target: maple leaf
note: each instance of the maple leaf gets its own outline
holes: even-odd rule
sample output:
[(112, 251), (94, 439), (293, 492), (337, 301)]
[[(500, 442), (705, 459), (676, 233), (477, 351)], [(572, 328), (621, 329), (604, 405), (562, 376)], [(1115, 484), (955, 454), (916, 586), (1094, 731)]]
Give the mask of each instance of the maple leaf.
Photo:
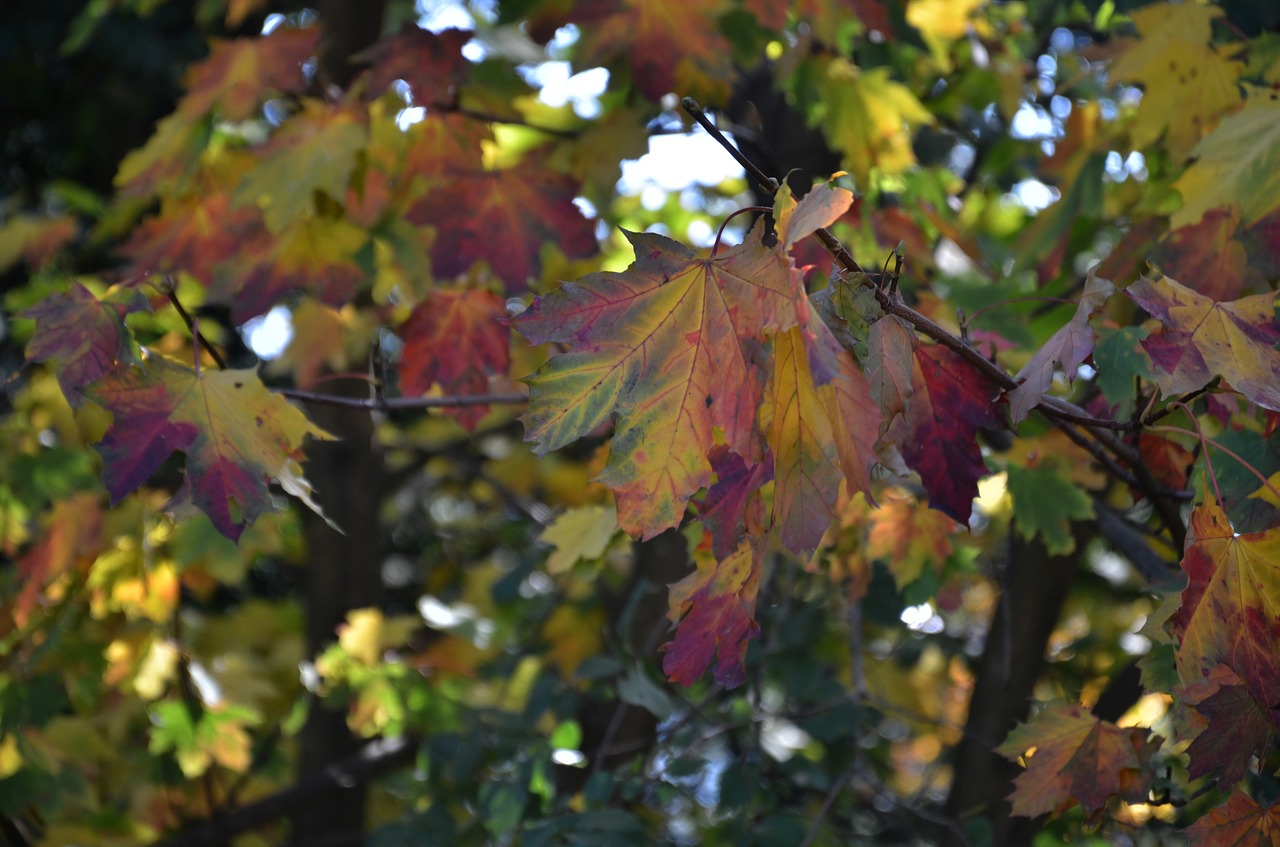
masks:
[(295, 220), (287, 230), (274, 237), (263, 229), (247, 237), (236, 257), (219, 265), (206, 293), (209, 301), (229, 304), (234, 321), (239, 324), (266, 312), (292, 291), (305, 291), (323, 303), (336, 306), (350, 301), (368, 277), (353, 259), (368, 241), (368, 233), (343, 219), (309, 216)]
[(993, 401), (1000, 393), (999, 386), (955, 352), (940, 345), (920, 345), (914, 350), (911, 399), (906, 414), (906, 431), (903, 454), (908, 465), (920, 475), (932, 505), (962, 524), (968, 524), (978, 480), (988, 472), (975, 438), (980, 428), (1002, 428), (1003, 423)]
[(818, 74), (819, 103), (811, 112), (811, 122), (821, 126), (832, 146), (843, 154), (845, 166), (856, 176), (860, 184), (868, 179), (873, 166), (888, 174), (903, 172), (915, 162), (910, 133), (903, 128), (934, 123), (933, 116), (906, 86), (890, 79), (888, 67), (862, 69), (842, 57), (825, 60)]
[(1146, 766), (1160, 742), (1148, 740), (1146, 729), (1136, 727), (1124, 729), (1100, 720), (1081, 706), (1060, 703), (1047, 706), (1030, 721), (1015, 728), (996, 752), (1015, 761), (1033, 747), (1035, 752), (1026, 758), (1025, 771), (1014, 780), (1015, 790), (1010, 796), (1013, 814), (1028, 817), (1049, 813), (1059, 814), (1078, 803), (1089, 817), (1097, 816), (1111, 797), (1117, 795), (1130, 802), (1145, 802), (1151, 777)]
[(737, 548), (744, 533), (759, 533), (764, 523), (763, 505), (758, 494), (759, 488), (772, 479), (773, 469), (771, 462), (752, 463), (722, 445), (714, 448), (708, 457), (716, 479), (699, 506), (699, 518), (711, 535), (713, 553), (717, 559), (725, 559)]
[(36, 328), (25, 350), (28, 362), (46, 361), (53, 364), (63, 393), (71, 407), (79, 407), (84, 399), (81, 389), (120, 363), (134, 360), (135, 349), (130, 332), (124, 325), (124, 318), (129, 312), (150, 310), (146, 300), (139, 291), (114, 287), (101, 300), (81, 284), (73, 282), (67, 292), (51, 295), (21, 314), (36, 320)]
[(1222, 785), (1232, 785), (1243, 779), (1253, 755), (1270, 747), (1276, 733), (1271, 716), (1249, 693), (1241, 678), (1226, 665), (1217, 665), (1204, 681), (1182, 686), (1178, 692), (1183, 703), (1192, 707), (1204, 717), (1208, 725), (1194, 738), (1187, 751), (1190, 761), (1187, 773), (1194, 779), (1216, 772)]
[(888, 316), (872, 324), (868, 339), (867, 375), (872, 396), (881, 412), (881, 436), (892, 443), (902, 443), (905, 437), (907, 408), (913, 392), (912, 383), (913, 364), (917, 342), (913, 329), (897, 316)]
[(550, 545), (554, 548), (547, 559), (546, 564), (547, 572), (554, 575), (568, 572), (578, 561), (599, 559), (605, 553), (617, 530), (617, 518), (613, 506), (590, 504), (566, 510), (547, 526), (539, 537), (539, 541)]
[(307, 297), (293, 308), (291, 315), (292, 336), (287, 347), (281, 355), (266, 366), (270, 374), (293, 373), (295, 384), (303, 388), (316, 381), (325, 368), (333, 372), (346, 371), (349, 363), (357, 360), (366, 353), (376, 332), (374, 318), (350, 305), (344, 306), (339, 312)]
[(365, 76), (367, 99), (375, 99), (397, 80), (402, 80), (410, 86), (415, 105), (426, 106), (455, 103), (457, 88), (465, 81), (471, 66), (462, 54), (462, 48), (475, 34), (469, 30), (449, 29), (436, 33), (422, 29), (411, 22), (406, 22), (398, 34), (384, 38), (353, 58), (371, 65)]
[(65, 215), (49, 218), (26, 215), (15, 215), (7, 220), (0, 228), (0, 272), (4, 271), (21, 259), (33, 270), (40, 269), (56, 255), (63, 245), (76, 235), (78, 228), (75, 218)]
[(1142, 149), (1154, 143), (1164, 134), (1167, 148), (1178, 159), (1184, 158), (1214, 120), (1234, 108), (1241, 100), (1237, 81), (1244, 66), (1210, 47), (1211, 21), (1223, 14), (1222, 9), (1192, 4), (1157, 3), (1132, 11), (1132, 18), (1141, 38), (1124, 41), (1122, 51), (1110, 65), (1110, 76), (1116, 80), (1140, 83), (1145, 90), (1130, 131), (1135, 147)]
[(312, 210), (314, 192), (322, 191), (335, 201), (344, 198), (359, 153), (368, 142), (369, 134), (364, 113), (308, 98), (302, 101), (303, 109), (287, 121), (262, 150), (263, 158), (245, 177), (232, 197), (236, 205), (255, 203), (262, 208), (264, 221), (271, 232), (278, 234), (296, 220)]
[(669, 92), (680, 92), (712, 104), (722, 103), (727, 97), (731, 50), (720, 31), (718, 17), (729, 8), (722, 0), (579, 0), (568, 14), (555, 23), (576, 23), (582, 28), (582, 36), (576, 48), (575, 61), (581, 67), (608, 65), (629, 69), (633, 84), (649, 101), (658, 102)]
[(885, 560), (900, 590), (920, 577), (927, 565), (940, 566), (952, 553), (954, 549), (949, 537), (957, 530), (955, 522), (938, 511), (929, 508), (926, 501), (912, 496), (902, 489), (891, 488), (877, 495), (879, 503), (867, 516), (869, 527), (865, 551), (866, 558)]
[[(506, 313), (504, 300), (487, 290), (434, 290), (430, 296), (415, 308), (398, 332), (405, 343), (401, 373), (401, 385), (405, 395), (422, 395), (438, 384), (445, 394), (482, 394), (488, 389), (490, 376), (506, 375), (509, 363), (509, 331), (503, 323)], [(450, 407), (446, 412), (469, 430), (474, 428), (489, 410), (488, 406)]]
[(102, 512), (99, 493), (79, 492), (66, 499), (55, 502), (44, 533), (36, 544), (24, 554), (17, 564), (23, 586), (14, 601), (12, 610), (15, 623), (20, 627), (25, 627), (44, 590), (53, 579), (71, 570), (86, 572), (100, 551), (102, 539)]
[(1088, 321), (1103, 305), (1114, 291), (1112, 283), (1091, 274), (1087, 280), (1076, 311), (1067, 324), (1057, 330), (1015, 377), (1021, 383), (1007, 393), (1011, 421), (1015, 426), (1027, 417), (1033, 407), (1037, 405), (1051, 384), (1055, 372), (1060, 369), (1070, 382), (1074, 380), (1077, 369), (1093, 351), (1095, 335)]
[(1198, 159), (1172, 185), (1183, 197), (1183, 205), (1170, 216), (1171, 227), (1179, 228), (1198, 223), (1208, 210), (1222, 206), (1239, 205), (1244, 225), (1251, 225), (1280, 206), (1280, 103), (1273, 97), (1262, 95), (1249, 98), (1244, 109), (1224, 118), (1213, 131), (1198, 142), (1191, 153)]
[(1126, 294), (1162, 323), (1163, 329), (1146, 337), (1141, 343), (1153, 362), (1156, 382), (1166, 396), (1202, 388), (1218, 374), (1249, 400), (1269, 409), (1280, 410), (1280, 351), (1275, 348), (1280, 339), (1280, 321), (1276, 320), (1277, 292), (1255, 295), (1234, 301), (1217, 303), (1162, 275), (1155, 281), (1144, 277), (1125, 289)]
[(163, 185), (166, 194), (183, 190), (196, 170), (212, 132), (212, 122), (208, 120), (192, 120), (176, 112), (158, 121), (154, 132), (143, 146), (132, 151), (122, 159), (113, 182), (124, 196), (142, 196), (157, 193)]
[(670, 586), (668, 618), (678, 626), (674, 639), (664, 646), (663, 670), (672, 681), (688, 686), (693, 684), (715, 657), (714, 679), (726, 688), (736, 687), (746, 679), (744, 661), (747, 643), (760, 632), (754, 616), (762, 562), (762, 542), (758, 536), (745, 536), (731, 556), (719, 561), (711, 554), (709, 538), (705, 534), (702, 543), (693, 555), (697, 571)]
[(162, 214), (146, 220), (134, 230), (119, 252), (131, 261), (133, 273), (142, 277), (155, 273), (186, 272), (207, 285), (213, 280), (215, 266), (236, 254), (257, 217), (256, 210), (246, 208), (233, 211), (229, 209), (230, 199), (226, 193), (212, 193), (193, 196), (176, 201), (166, 201)]
[(1141, 432), (1138, 437), (1138, 449), (1145, 463), (1155, 479), (1162, 485), (1173, 490), (1182, 490), (1186, 487), (1190, 470), (1195, 460), (1194, 455), (1181, 445), (1172, 440), (1151, 432)]
[(193, 503), (205, 513), (220, 532), (234, 541), (257, 516), (274, 509), (268, 485), (273, 479), (314, 508), (297, 462), (304, 437), (331, 438), (284, 399), (269, 392), (252, 370), (197, 371), (153, 355), (140, 365), (115, 368), (85, 389), (85, 394), (113, 413), (114, 421), (96, 448), (103, 458), (105, 480), (113, 504), (142, 484), (175, 450), (187, 455), (187, 483)]
[(1219, 504), (1210, 501), (1196, 508), (1191, 515), (1187, 544), (1181, 565), (1190, 580), (1181, 595), (1181, 605), (1169, 622), (1169, 632), (1181, 641), (1176, 659), (1180, 677), (1189, 684), (1206, 677), (1216, 665), (1226, 664), (1240, 677), (1257, 702), (1269, 706), (1280, 704), (1280, 635), (1274, 623), (1280, 618), (1280, 527), (1248, 534), (1236, 534)]
[(1183, 831), (1188, 837), (1191, 843), (1208, 847), (1280, 847), (1280, 805), (1273, 804), (1264, 809), (1257, 802), (1238, 788), (1232, 794), (1225, 805), (1213, 807), (1194, 823)]
[(798, 206), (786, 208), (778, 220), (778, 245), (766, 248), (756, 227), (743, 243), (706, 258), (662, 235), (627, 233), (638, 260), (624, 273), (595, 273), (539, 299), (511, 323), (534, 344), (557, 342), (572, 346), (528, 379), (531, 405), (522, 419), (538, 454), (561, 447), (615, 416), (617, 421), (608, 465), (599, 479), (614, 490), (621, 525), (630, 535), (648, 538), (679, 523), (691, 495), (711, 482), (710, 454), (717, 428), (731, 451), (758, 462), (761, 452), (755, 417), (763, 385), (761, 341), (766, 334), (788, 330), (800, 322), (798, 297), (786, 248), (837, 212), (830, 194), (842, 195), (845, 209), (852, 198), (842, 188), (812, 190)]
[(509, 290), (520, 290), (541, 271), (540, 252), (544, 242), (553, 242), (567, 258), (587, 258), (598, 250), (593, 225), (572, 201), (579, 191), (576, 181), (526, 161), (515, 167), (496, 171), (479, 171), (459, 174), (437, 186), (410, 208), (405, 217), (411, 223), (435, 227), (437, 236), (431, 253), (434, 276), (438, 279), (452, 278), (468, 270), (476, 260), (486, 259), (495, 275), (506, 283)]
[(215, 108), (223, 120), (240, 121), (250, 118), (270, 92), (289, 93), (300, 91), (308, 84), (302, 66), (318, 50), (321, 28), (295, 29), (281, 27), (267, 36), (214, 42), (209, 56), (188, 71), (185, 81), (189, 93), (179, 103), (178, 112), (188, 121), (202, 117)]
[(1246, 289), (1266, 286), (1260, 273), (1250, 265), (1244, 244), (1233, 238), (1240, 221), (1240, 214), (1237, 206), (1209, 210), (1199, 223), (1171, 231), (1159, 245), (1150, 261), (1174, 279), (1188, 280), (1198, 293), (1217, 301), (1236, 299)]
[(1071, 531), (1071, 520), (1087, 520), (1095, 515), (1093, 503), (1088, 494), (1078, 485), (1050, 467), (1022, 467), (1011, 465), (1007, 468), (1009, 492), (1013, 499), (1015, 520), (1020, 534), (1027, 540), (1040, 535), (1049, 555), (1062, 555), (1073, 551), (1077, 543)]

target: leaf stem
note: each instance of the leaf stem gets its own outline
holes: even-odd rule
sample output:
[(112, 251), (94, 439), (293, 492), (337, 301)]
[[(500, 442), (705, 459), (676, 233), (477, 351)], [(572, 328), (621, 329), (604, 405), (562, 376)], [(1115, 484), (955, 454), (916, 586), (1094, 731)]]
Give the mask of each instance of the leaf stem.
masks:
[(768, 213), (772, 211), (771, 207), (759, 206), (746, 206), (738, 209), (731, 213), (722, 221), (713, 244), (710, 255), (714, 257), (720, 246), (723, 233), (730, 220), (739, 215), (749, 212), (761, 212)]

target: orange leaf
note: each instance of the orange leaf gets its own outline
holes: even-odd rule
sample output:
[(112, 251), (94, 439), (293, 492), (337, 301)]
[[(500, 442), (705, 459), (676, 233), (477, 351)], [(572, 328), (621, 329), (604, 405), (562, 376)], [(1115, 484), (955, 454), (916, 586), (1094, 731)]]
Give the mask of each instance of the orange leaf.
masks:
[(1212, 808), (1198, 820), (1184, 830), (1191, 843), (1205, 847), (1280, 847), (1280, 805), (1271, 805), (1264, 809), (1253, 799), (1240, 790), (1235, 790), (1225, 805)]

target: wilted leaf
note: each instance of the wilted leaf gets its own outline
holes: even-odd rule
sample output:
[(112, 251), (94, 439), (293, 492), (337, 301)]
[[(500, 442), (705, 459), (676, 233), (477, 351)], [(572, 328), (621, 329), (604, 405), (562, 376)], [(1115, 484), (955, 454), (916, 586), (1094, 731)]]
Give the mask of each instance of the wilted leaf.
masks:
[[(502, 321), (506, 316), (504, 300), (485, 290), (437, 289), (415, 308), (398, 332), (405, 343), (401, 371), (401, 387), (406, 396), (424, 394), (437, 384), (446, 395), (482, 394), (488, 390), (490, 377), (507, 375), (509, 360), (510, 331)], [(468, 429), (473, 429), (489, 410), (489, 406), (465, 406), (446, 409), (447, 413)]]
[(254, 371), (195, 371), (163, 358), (151, 357), (141, 365), (116, 368), (87, 388), (85, 394), (113, 413), (114, 421), (97, 448), (103, 458), (104, 476), (113, 504), (143, 483), (176, 450), (187, 455), (187, 481), (194, 504), (207, 514), (219, 531), (234, 541), (260, 515), (274, 509), (268, 483), (275, 479), (306, 502), (308, 489), (297, 462), (305, 436), (328, 438), (328, 434), (310, 423), (300, 411), (266, 389)]
[(1078, 803), (1089, 817), (1097, 816), (1111, 797), (1117, 795), (1130, 802), (1145, 802), (1151, 777), (1146, 769), (1151, 756), (1160, 744), (1146, 739), (1149, 730), (1137, 727), (1124, 729), (1098, 719), (1079, 705), (1055, 704), (1042, 709), (1030, 722), (1019, 725), (996, 751), (1014, 761), (1034, 747), (1034, 752), (1026, 758), (1026, 770), (1015, 779), (1015, 789), (1011, 796), (1013, 814), (1028, 817), (1061, 812)]
[(1099, 310), (1114, 291), (1112, 283), (1091, 274), (1087, 280), (1076, 311), (1068, 323), (1059, 329), (1034, 355), (1015, 377), (1022, 383), (1007, 393), (1011, 421), (1015, 426), (1024, 420), (1048, 389), (1057, 370), (1063, 371), (1069, 381), (1073, 381), (1078, 368), (1093, 351), (1095, 336), (1089, 321), (1090, 317)]
[(1126, 289), (1126, 293), (1163, 324), (1163, 329), (1148, 336), (1141, 343), (1153, 361), (1156, 382), (1164, 394), (1171, 395), (1202, 388), (1218, 374), (1248, 399), (1269, 409), (1280, 410), (1280, 351), (1275, 347), (1280, 341), (1280, 322), (1276, 318), (1276, 292), (1219, 303), (1190, 290), (1166, 276), (1154, 280), (1143, 278)]
[(697, 571), (671, 586), (669, 619), (677, 626), (675, 638), (664, 647), (663, 670), (671, 680), (687, 686), (693, 684), (716, 657), (715, 680), (727, 688), (737, 687), (745, 680), (744, 659), (748, 641), (758, 635), (759, 627), (753, 618), (762, 564), (761, 540), (757, 537), (745, 537), (729, 558), (719, 561), (711, 554), (706, 536), (694, 556)]

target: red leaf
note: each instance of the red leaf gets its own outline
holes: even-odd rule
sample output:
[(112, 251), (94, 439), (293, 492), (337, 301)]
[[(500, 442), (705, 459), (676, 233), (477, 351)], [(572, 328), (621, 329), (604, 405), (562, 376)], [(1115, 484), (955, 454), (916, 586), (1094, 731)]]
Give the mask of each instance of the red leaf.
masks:
[(229, 197), (221, 192), (197, 196), (166, 205), (160, 216), (147, 219), (134, 230), (119, 252), (131, 260), (133, 275), (142, 276), (158, 273), (186, 272), (207, 285), (212, 281), (216, 265), (237, 254), (243, 247), (246, 235), (259, 215), (251, 208), (229, 210)]
[(1192, 825), (1183, 830), (1193, 844), (1203, 847), (1280, 847), (1280, 805), (1273, 804), (1264, 809), (1242, 791), (1235, 790), (1225, 805), (1212, 808)]
[(1194, 779), (1216, 772), (1223, 785), (1232, 785), (1244, 778), (1252, 755), (1268, 748), (1275, 736), (1275, 730), (1267, 710), (1252, 697), (1237, 674), (1225, 665), (1217, 665), (1203, 682), (1184, 686), (1179, 690), (1184, 703), (1191, 706), (1205, 718), (1207, 725), (1195, 738), (1186, 750), (1190, 759), (1188, 773)]
[(760, 527), (763, 522), (762, 503), (758, 497), (753, 497), (762, 486), (773, 478), (772, 465), (768, 463), (754, 464), (722, 445), (713, 449), (708, 458), (716, 478), (699, 508), (699, 518), (711, 534), (713, 555), (718, 559), (725, 559), (737, 548), (744, 534)]
[(60, 386), (69, 404), (77, 408), (85, 399), (79, 390), (122, 362), (133, 359), (132, 341), (123, 321), (125, 314), (149, 309), (146, 300), (138, 291), (115, 288), (102, 300), (77, 282), (64, 293), (51, 295), (23, 313), (23, 317), (36, 319), (36, 327), (25, 351), (29, 362), (48, 361), (54, 365)]
[(289, 93), (303, 90), (308, 84), (301, 65), (317, 51), (320, 35), (320, 28), (297, 29), (281, 28), (266, 36), (214, 42), (209, 57), (191, 68), (185, 81), (189, 91), (179, 105), (179, 112), (190, 120), (201, 118), (216, 107), (220, 118), (234, 122), (249, 119), (270, 92)]
[(696, 572), (671, 586), (669, 619), (678, 625), (675, 638), (664, 647), (663, 670), (671, 680), (687, 686), (693, 684), (716, 657), (715, 680), (726, 688), (736, 687), (745, 680), (744, 658), (748, 641), (758, 635), (759, 628), (753, 617), (762, 563), (762, 541), (757, 537), (744, 537), (730, 557), (718, 562), (711, 553), (709, 539), (705, 534), (703, 542), (695, 553)]
[[(438, 384), (445, 394), (482, 394), (489, 388), (489, 377), (505, 375), (508, 369), (510, 331), (501, 321), (506, 317), (504, 301), (490, 292), (479, 290), (436, 290), (414, 310), (398, 332), (405, 342), (401, 381), (405, 395), (422, 395)], [(470, 431), (488, 413), (489, 406), (451, 407), (445, 411)]]
[(366, 74), (367, 99), (377, 99), (395, 80), (404, 80), (411, 87), (414, 105), (426, 106), (455, 103), (457, 89), (466, 79), (470, 64), (462, 55), (461, 49), (475, 34), (468, 30), (448, 29), (436, 34), (422, 29), (407, 21), (398, 34), (384, 38), (355, 58), (370, 62), (372, 66)]
[(1172, 440), (1151, 432), (1141, 432), (1138, 437), (1138, 449), (1145, 463), (1157, 481), (1162, 485), (1174, 490), (1182, 490), (1186, 488), (1191, 467), (1196, 459), (1188, 450)]
[(1208, 211), (1200, 222), (1169, 232), (1151, 258), (1168, 276), (1187, 281), (1199, 293), (1215, 301), (1235, 300), (1244, 289), (1256, 287), (1265, 281), (1256, 271), (1248, 266), (1245, 245), (1233, 238), (1240, 220), (1240, 208), (1233, 206)]
[(82, 492), (55, 503), (49, 523), (41, 538), (17, 563), (22, 582), (22, 588), (13, 604), (13, 616), (19, 627), (25, 626), (43, 591), (52, 579), (72, 569), (87, 571), (100, 551), (102, 524), (102, 513), (99, 494)]
[(994, 399), (1001, 393), (999, 386), (950, 349), (937, 345), (919, 345), (915, 351), (912, 378), (913, 393), (906, 415), (907, 431), (902, 451), (907, 464), (919, 473), (933, 505), (962, 524), (968, 524), (979, 478), (988, 473), (975, 437), (979, 429), (1003, 427)]
[(486, 259), (496, 276), (505, 282), (509, 290), (523, 290), (529, 279), (540, 274), (540, 252), (545, 241), (555, 243), (567, 258), (586, 258), (598, 251), (593, 222), (587, 220), (572, 202), (579, 188), (573, 179), (527, 163), (500, 171), (463, 173), (434, 189), (411, 208), (405, 217), (412, 223), (434, 226), (437, 234), (432, 252), (433, 274), (438, 279), (449, 279), (467, 271), (476, 260)]

